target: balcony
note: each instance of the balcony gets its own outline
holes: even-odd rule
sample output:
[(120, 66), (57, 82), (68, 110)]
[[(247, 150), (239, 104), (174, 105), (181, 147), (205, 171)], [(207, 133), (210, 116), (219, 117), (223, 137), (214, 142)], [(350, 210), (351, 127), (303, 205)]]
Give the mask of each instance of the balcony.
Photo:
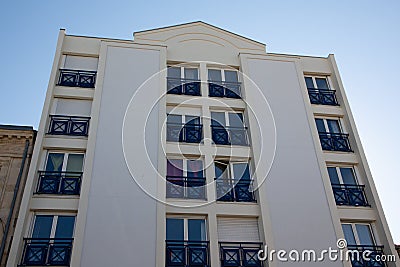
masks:
[(189, 95), (192, 96), (201, 96), (200, 84), (199, 80), (184, 79), (176, 78), (172, 78), (168, 77), (167, 80), (167, 94)]
[(50, 124), (48, 134), (55, 135), (60, 135), (83, 136), (87, 136), (88, 134), (89, 123), (90, 117), (71, 116), (59, 115), (50, 115)]
[(364, 189), (365, 187), (364, 185), (360, 185), (340, 184), (332, 184), (332, 189), (334, 194), (335, 200), (337, 205), (354, 206), (370, 206), (367, 201)]
[[(384, 255), (383, 246), (379, 246), (357, 245), (348, 245), (348, 250), (354, 251), (358, 251), (359, 253), (358, 252), (359, 257), (354, 256), (356, 257), (351, 258), (352, 266), (355, 267), (385, 267), (387, 266), (385, 262), (380, 260), (382, 255)], [(368, 251), (370, 252), (369, 257), (368, 255), (369, 260), (364, 260), (363, 257), (363, 252), (366, 252), (364, 251)], [(352, 255), (351, 253), (350, 256)], [(378, 260), (377, 258), (378, 255)]]
[(200, 124), (193, 124), (189, 123), (187, 124), (171, 123), (167, 123), (167, 136), (166, 140), (169, 141), (175, 142), (196, 143), (200, 143), (202, 139), (203, 135), (202, 130), (202, 125)]
[(336, 98), (336, 94), (334, 90), (332, 90), (308, 88), (309, 99), (310, 99), (311, 104), (325, 105), (338, 106), (338, 102)]
[(166, 241), (166, 260), (165, 267), (210, 267), (209, 252), (209, 241)]
[(61, 172), (43, 171), (39, 171), (39, 177), (38, 184), (36, 189), (35, 194), (48, 194), (71, 195), (80, 195), (80, 188), (81, 182), (82, 172)]
[(39, 238), (24, 238), (24, 244), (22, 258), (20, 266), (70, 266), (70, 261), (73, 239), (71, 238), (43, 239)]
[(167, 179), (166, 196), (168, 198), (195, 199), (206, 199), (205, 190), (206, 179), (203, 177), (200, 178), (196, 177), (171, 176), (170, 176), (166, 176), (166, 181)]
[(212, 131), (212, 139), (215, 144), (220, 145), (234, 145), (247, 146), (248, 144), (247, 127), (231, 127), (216, 125), (211, 125)]
[(57, 85), (62, 86), (75, 87), (90, 88), (94, 88), (95, 86), (96, 76), (97, 72), (95, 71), (74, 70), (66, 69), (60, 69), (60, 74), (59, 79)]
[(348, 138), (349, 134), (339, 133), (333, 133), (319, 132), (319, 136), (321, 145), (323, 150), (331, 151), (352, 152), (354, 152), (351, 150), (350, 143)]
[(221, 267), (229, 267), (233, 266), (238, 267), (262, 267), (264, 266), (263, 262), (258, 259), (258, 253), (261, 248), (262, 250), (262, 243), (238, 242), (219, 242), (220, 250), (220, 255)]
[(209, 96), (212, 97), (218, 97), (233, 98), (240, 99), (241, 97), (241, 84), (238, 82), (230, 82), (212, 81), (208, 81), (209, 89)]
[(243, 181), (241, 180), (239, 181), (231, 179), (223, 179), (219, 178), (215, 179), (216, 185), (217, 200), (227, 202), (256, 202), (253, 190), (253, 181), (249, 180)]

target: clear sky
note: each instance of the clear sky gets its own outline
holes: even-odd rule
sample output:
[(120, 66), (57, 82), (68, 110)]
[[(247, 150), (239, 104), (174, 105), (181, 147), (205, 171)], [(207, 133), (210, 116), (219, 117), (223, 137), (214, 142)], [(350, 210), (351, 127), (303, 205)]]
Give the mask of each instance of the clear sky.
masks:
[(1, 61), (0, 68), (0, 124), (10, 124), (33, 125), (37, 130), (53, 60), (59, 28), (65, 28), (68, 34), (84, 35), (126, 39), (132, 39), (132, 33), (136, 31), (200, 20), (265, 43), (269, 52), (325, 56), (331, 53), (335, 55), (350, 104), (384, 210), (395, 242), (400, 244), (400, 174), (396, 167), (400, 162), (400, 125), (399, 112), (400, 88), (399, 84), (400, 72), (400, 1), (340, 0), (278, 1), (208, 1), (102, 1), (72, 1), (16, 0), (0, 2)]

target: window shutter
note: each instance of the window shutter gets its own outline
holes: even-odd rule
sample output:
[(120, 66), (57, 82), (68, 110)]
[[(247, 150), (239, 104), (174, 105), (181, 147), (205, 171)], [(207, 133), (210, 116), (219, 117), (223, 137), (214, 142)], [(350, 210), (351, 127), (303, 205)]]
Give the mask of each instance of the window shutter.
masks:
[(67, 55), (65, 59), (65, 60), (64, 68), (67, 69), (78, 70), (93, 71), (97, 71), (98, 59), (98, 58), (93, 57), (89, 57), (75, 56)]
[(217, 219), (217, 223), (218, 237), (220, 242), (260, 242), (259, 230), (258, 226), (258, 222), (257, 218), (236, 218), (220, 217)]
[(83, 100), (58, 99), (57, 98), (56, 109), (55, 114), (59, 115), (80, 116), (90, 116), (91, 112), (91, 101)]

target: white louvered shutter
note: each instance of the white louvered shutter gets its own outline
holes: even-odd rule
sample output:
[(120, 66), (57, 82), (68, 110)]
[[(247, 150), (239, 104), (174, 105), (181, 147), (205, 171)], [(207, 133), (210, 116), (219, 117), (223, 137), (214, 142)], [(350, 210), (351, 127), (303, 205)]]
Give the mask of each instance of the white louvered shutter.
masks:
[(236, 218), (220, 217), (217, 219), (217, 223), (218, 237), (220, 242), (260, 242), (260, 238), (257, 218)]
[(65, 58), (64, 68), (67, 69), (78, 70), (93, 71), (97, 71), (98, 63), (98, 58), (92, 57), (87, 57), (77, 56), (67, 55)]

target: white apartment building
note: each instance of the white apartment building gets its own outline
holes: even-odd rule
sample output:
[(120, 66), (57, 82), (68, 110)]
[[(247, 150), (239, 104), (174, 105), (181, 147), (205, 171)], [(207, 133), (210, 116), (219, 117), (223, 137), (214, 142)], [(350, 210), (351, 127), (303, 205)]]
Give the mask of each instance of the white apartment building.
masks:
[[(133, 40), (124, 40), (68, 35), (61, 29), (33, 155), (7, 266), (136, 266), (153, 267), (348, 266), (400, 266), (400, 262), (379, 261), (379, 256), (397, 254), (358, 134), (333, 55), (318, 57), (268, 53), (264, 44), (202, 22), (192, 23), (136, 32)], [(268, 245), (268, 251), (316, 250), (318, 258), (322, 250), (337, 249), (342, 238), (348, 242), (346, 250), (371, 251), (371, 262), (364, 259), (309, 261), (279, 259), (277, 253), (265, 261), (258, 258), (258, 251)]]

